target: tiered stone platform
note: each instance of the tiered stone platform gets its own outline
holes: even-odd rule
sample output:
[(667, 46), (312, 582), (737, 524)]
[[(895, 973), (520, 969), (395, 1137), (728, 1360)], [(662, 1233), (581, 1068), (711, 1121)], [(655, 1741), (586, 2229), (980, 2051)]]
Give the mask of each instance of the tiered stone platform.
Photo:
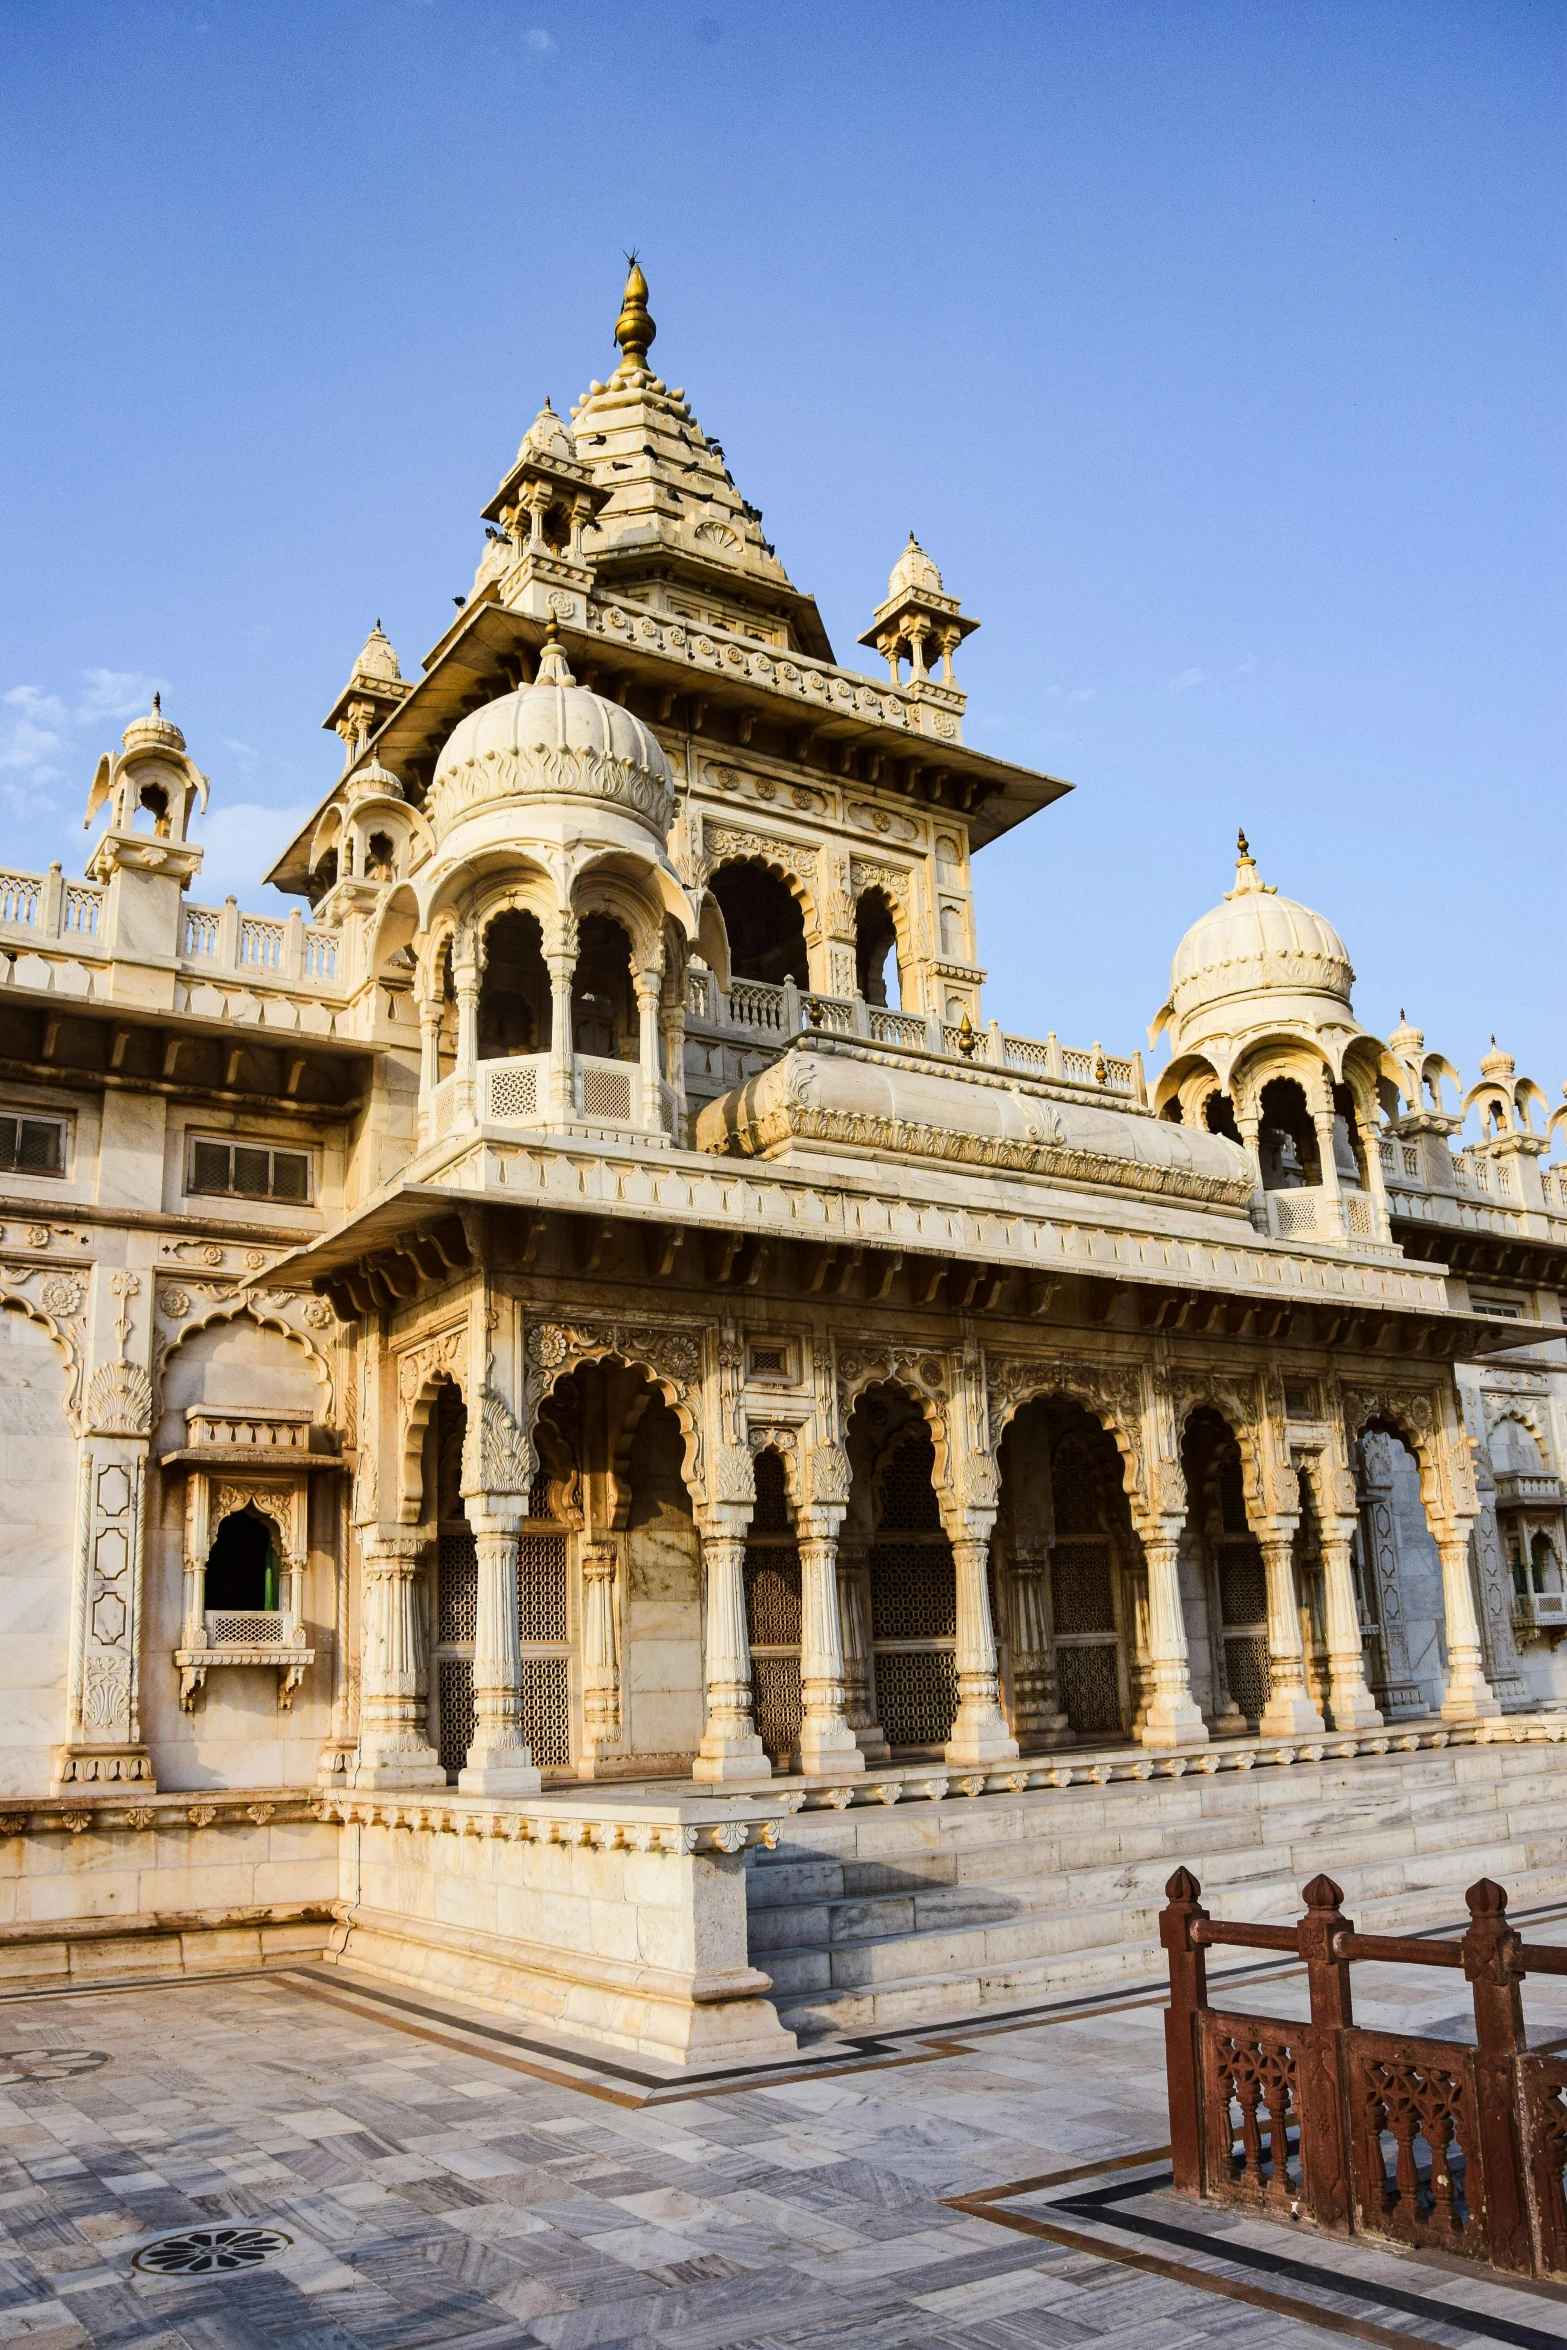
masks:
[(1060, 1753), (981, 1780), (945, 1781), (927, 1769), (876, 1774), (866, 1787), (774, 1783), (796, 1808), (780, 1827), (776, 1847), (748, 1855), (750, 1961), (770, 1976), (779, 2019), (803, 2039), (1025, 2007), (1036, 2001), (1163, 1977), (1157, 1922), (1165, 1881), (1178, 1864), (1191, 1869), (1226, 1916), (1283, 1922), (1298, 1914), (1300, 1885), (1325, 1866), (1344, 1887), (1346, 1910), (1368, 1930), (1410, 1930), (1464, 1918), (1463, 1890), (1483, 1874), (1507, 1884), (1514, 1915), (1567, 1898), (1567, 1715), (1542, 1715), (1453, 1730), (1435, 1722), (1293, 1748), (1252, 1740), (1219, 1744), (1200, 1757), (1154, 1761), (1137, 1749)]

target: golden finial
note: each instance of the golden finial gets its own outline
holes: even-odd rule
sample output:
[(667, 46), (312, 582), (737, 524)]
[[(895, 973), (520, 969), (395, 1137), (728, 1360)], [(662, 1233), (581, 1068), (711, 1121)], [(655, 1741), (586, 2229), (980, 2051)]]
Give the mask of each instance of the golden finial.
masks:
[(1248, 840), (1243, 828), (1238, 830), (1237, 845), (1239, 855), (1244, 858), (1250, 855)]
[(624, 292), (621, 313), (615, 325), (614, 336), (622, 351), (622, 364), (640, 368), (645, 367), (648, 350), (656, 335), (656, 326), (647, 308), (648, 287), (634, 251), (627, 256), (630, 266)]

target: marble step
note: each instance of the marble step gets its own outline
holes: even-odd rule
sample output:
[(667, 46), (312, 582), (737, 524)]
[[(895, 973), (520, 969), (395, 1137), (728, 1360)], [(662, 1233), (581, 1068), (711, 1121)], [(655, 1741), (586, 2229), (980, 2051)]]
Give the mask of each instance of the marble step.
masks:
[[(831, 1953), (790, 1954), (816, 1963), (780, 1966), (786, 1954), (770, 1953), (764, 1962), (770, 1971), (777, 1967), (775, 2002), (782, 2021), (806, 2040), (828, 2033), (853, 2033), (968, 2017), (1116, 1988), (1158, 1988), (1167, 1980), (1154, 1913), (1120, 1913), (1120, 1940), (1078, 1941), (1071, 1947), (1010, 1956), (969, 1950), (960, 1964), (953, 1950), (945, 1967), (936, 1963), (935, 1948), (917, 1949), (922, 1937), (902, 1938), (904, 1961), (920, 1961), (903, 1973), (878, 1971), (867, 1979), (847, 1982), (834, 1976)], [(1461, 1893), (1446, 1885), (1409, 1892), (1392, 1902), (1364, 1905), (1356, 1921), (1366, 1931), (1405, 1932), (1440, 1926), (1458, 1931), (1463, 1915)], [(1567, 1866), (1535, 1872), (1513, 1870), (1512, 1904), (1516, 1911), (1567, 1902)], [(1212, 1961), (1216, 1975), (1228, 1964), (1247, 1965), (1245, 1953)], [(883, 1944), (882, 1968), (896, 1963), (899, 1943)]]
[(778, 2009), (795, 2030), (855, 2029), (904, 2017), (949, 2016), (1054, 1996), (1062, 1989), (1160, 1977), (1157, 1925), (1167, 1878), (1177, 1863), (1193, 1869), (1217, 1915), (1281, 1922), (1299, 1917), (1301, 1885), (1324, 1868), (1343, 1886), (1346, 1910), (1368, 1932), (1462, 1922), (1464, 1890), (1483, 1874), (1505, 1883), (1518, 1910), (1567, 1898), (1567, 1756), (1548, 1749), (1456, 1749), (1222, 1778), (1077, 1788), (796, 1814), (784, 1823), (781, 1843), (748, 1873), (752, 1960), (773, 1977)]

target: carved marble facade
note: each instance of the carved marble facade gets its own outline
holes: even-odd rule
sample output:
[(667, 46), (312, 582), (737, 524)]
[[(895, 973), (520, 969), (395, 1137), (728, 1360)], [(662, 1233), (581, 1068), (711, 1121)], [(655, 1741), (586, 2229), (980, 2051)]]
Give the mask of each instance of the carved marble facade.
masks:
[(1233, 889), (1180, 942), (1163, 1011), (1166, 1066), (987, 1024), (972, 914), (972, 857), (1069, 788), (969, 749), (952, 656), (974, 625), (912, 542), (867, 635), (889, 676), (844, 670), (685, 399), (654, 374), (636, 273), (611, 381), (533, 425), (493, 507), (473, 592), (412, 681), (377, 626), (331, 716), (346, 767), (269, 877), (305, 905), (285, 920), (191, 903), (201, 855), (184, 834), (205, 783), (161, 710), (129, 728), (94, 791), (110, 815), (87, 877), (0, 876), (8, 1149), (0, 1240), (0, 1390), (13, 1521), (4, 1792), (324, 1790), (336, 1821), (456, 1794), (528, 1806), (582, 1781), (714, 1791), (791, 1779), (845, 1790), (888, 1768), (976, 1786), (1070, 1748), (1198, 1757), (1245, 1737), (1287, 1747), (1564, 1703), (1567, 1198), (1538, 1089), (1493, 1051), (1470, 1094), (1409, 1025), (1377, 1039), (1354, 1016), (1348, 953), (1326, 920), (1265, 885), (1243, 840)]

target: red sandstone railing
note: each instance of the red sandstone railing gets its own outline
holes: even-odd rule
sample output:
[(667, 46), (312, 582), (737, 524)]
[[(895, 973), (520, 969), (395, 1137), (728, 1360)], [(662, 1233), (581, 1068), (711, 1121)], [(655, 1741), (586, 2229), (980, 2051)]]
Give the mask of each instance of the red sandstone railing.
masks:
[[(1520, 1985), (1528, 1973), (1567, 1975), (1567, 1948), (1526, 1945), (1507, 1919), (1505, 1890), (1483, 1879), (1465, 1895), (1472, 1922), (1460, 1940), (1414, 1939), (1357, 1933), (1340, 1908), (1342, 1890), (1324, 1875), (1304, 1887), (1305, 1917), (1291, 1928), (1210, 1919), (1194, 1877), (1182, 1868), (1170, 1880), (1159, 1932), (1171, 1969), (1166, 2041), (1174, 2184), (1182, 2191), (1346, 2235), (1378, 2236), (1420, 2248), (1441, 2248), (1517, 2274), (1567, 2276), (1567, 2055), (1527, 2049)], [(1475, 2045), (1358, 2029), (1352, 2017), (1351, 1964), (1362, 1960), (1463, 1970), (1474, 1997)], [(1296, 1955), (1308, 1970), (1310, 2021), (1305, 2023), (1213, 2009), (1208, 2002), (1205, 1952), (1218, 1944)]]

